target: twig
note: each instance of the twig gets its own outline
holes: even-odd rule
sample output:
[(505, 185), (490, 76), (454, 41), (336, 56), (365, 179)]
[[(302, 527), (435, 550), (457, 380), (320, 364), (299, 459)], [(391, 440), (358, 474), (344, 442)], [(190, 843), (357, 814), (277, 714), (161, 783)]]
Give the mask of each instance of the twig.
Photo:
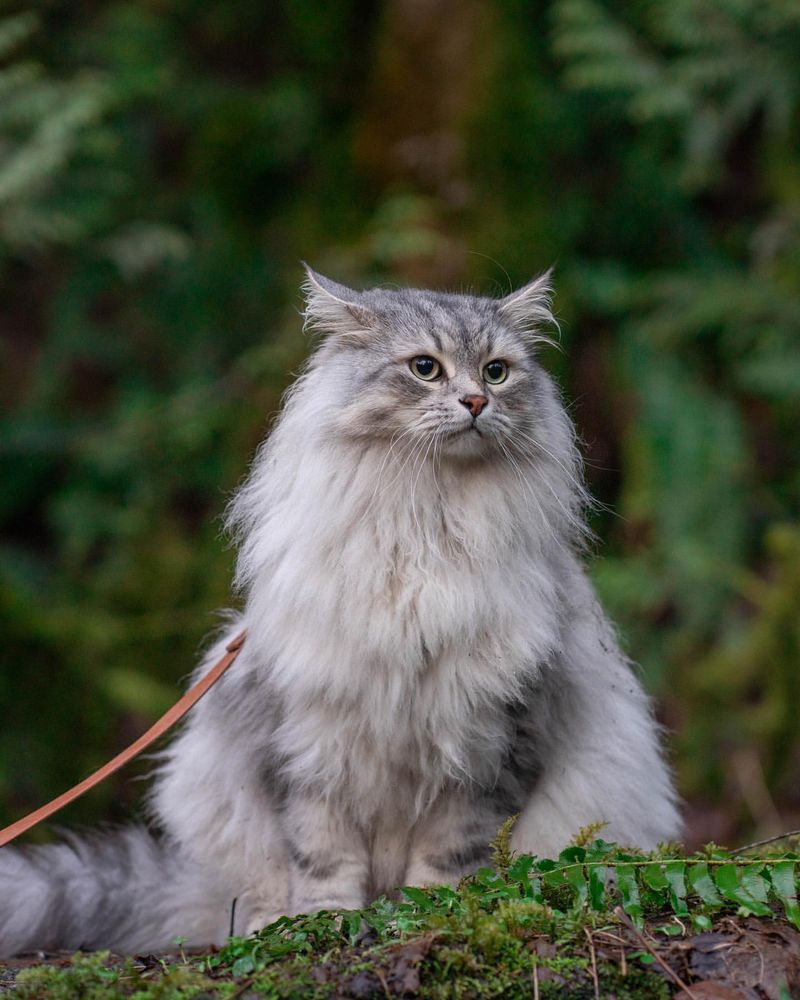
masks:
[(800, 830), (794, 830), (769, 837), (740, 847), (735, 850), (734, 855), (743, 853), (752, 849), (772, 843), (781, 840), (800, 836)]
[(587, 927), (583, 927), (589, 945), (591, 960), (591, 971), (593, 983), (595, 1000), (600, 1000), (599, 982), (597, 968), (596, 952), (594, 946), (592, 934)]
[(533, 991), (533, 1000), (540, 1000), (539, 982), (538, 975), (538, 964), (535, 958), (534, 959), (532, 969)]
[(629, 943), (619, 936), (602, 929), (598, 929), (593, 932), (595, 936), (596, 935), (605, 937), (619, 944), (627, 945)]
[(665, 972), (686, 994), (692, 1000), (698, 1000), (691, 989), (662, 958), (633, 923), (620, 905), (614, 908), (615, 915), (634, 935), (637, 940), (658, 963)]
[(620, 945), (620, 972), (624, 979), (627, 977), (627, 971), (626, 948), (629, 943), (619, 936), (605, 930), (596, 930), (593, 934), (600, 935), (613, 941)]
[(374, 971), (381, 985), (385, 997), (391, 999), (392, 994), (390, 993), (386, 977), (381, 969), (375, 967)]
[(252, 976), (243, 981), (239, 988), (229, 998), (229, 1000), (238, 1000), (253, 984), (256, 976)]

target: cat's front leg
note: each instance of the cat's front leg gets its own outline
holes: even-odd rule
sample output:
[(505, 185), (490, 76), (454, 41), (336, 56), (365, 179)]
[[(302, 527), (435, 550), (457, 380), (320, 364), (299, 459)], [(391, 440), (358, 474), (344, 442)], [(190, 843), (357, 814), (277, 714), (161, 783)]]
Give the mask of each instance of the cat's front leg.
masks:
[[(659, 843), (679, 836), (681, 825), (669, 772), (660, 749), (658, 730), (651, 716), (649, 702), (599, 620), (581, 623), (579, 617), (568, 638), (570, 656), (555, 660), (547, 705), (551, 726), (542, 755), (541, 772), (531, 786), (510, 841), (516, 851), (554, 858), (585, 827), (599, 823), (605, 840), (651, 850)], [(544, 715), (541, 698), (539, 706), (529, 717), (534, 720)]]
[(321, 799), (306, 794), (290, 796), (285, 813), (285, 833), (290, 863), (290, 913), (311, 913), (324, 909), (358, 909), (364, 906), (369, 870), (368, 848), (361, 833), (343, 813)]
[(462, 790), (442, 796), (419, 822), (412, 833), (412, 841), (405, 883), (414, 886), (425, 886), (457, 882), (461, 877), (490, 862), (490, 843), (502, 821), (493, 805), (487, 801), (477, 801)]

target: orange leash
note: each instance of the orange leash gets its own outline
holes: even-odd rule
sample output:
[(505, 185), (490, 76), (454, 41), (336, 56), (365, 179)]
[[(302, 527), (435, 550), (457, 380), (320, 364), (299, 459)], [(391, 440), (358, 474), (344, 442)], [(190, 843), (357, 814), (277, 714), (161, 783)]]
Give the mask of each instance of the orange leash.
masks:
[(246, 638), (246, 632), (242, 632), (226, 646), (226, 651), (213, 667), (170, 708), (157, 722), (132, 744), (88, 777), (47, 804), (0, 831), (0, 848), (9, 843), (31, 828), (48, 818), (125, 765), (160, 737), (185, 715), (219, 679), (237, 658)]

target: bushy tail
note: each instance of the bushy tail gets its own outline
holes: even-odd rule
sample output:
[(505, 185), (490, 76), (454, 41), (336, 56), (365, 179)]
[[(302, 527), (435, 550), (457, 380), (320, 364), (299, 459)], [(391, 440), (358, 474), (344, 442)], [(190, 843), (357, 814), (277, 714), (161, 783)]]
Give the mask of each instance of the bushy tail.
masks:
[(140, 826), (70, 838), (56, 845), (0, 849), (0, 958), (35, 950), (108, 948), (119, 953), (150, 952), (172, 947), (178, 937), (195, 946), (222, 943), (228, 934), (233, 894), (202, 869), (180, 858), (174, 846), (158, 840)]

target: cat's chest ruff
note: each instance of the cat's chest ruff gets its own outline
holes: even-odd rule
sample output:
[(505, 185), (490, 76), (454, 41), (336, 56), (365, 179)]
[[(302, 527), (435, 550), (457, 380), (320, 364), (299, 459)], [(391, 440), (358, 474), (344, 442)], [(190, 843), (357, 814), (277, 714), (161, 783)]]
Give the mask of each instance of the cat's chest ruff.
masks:
[(271, 681), (280, 689), (286, 713), (275, 737), (289, 780), (321, 789), (350, 788), (355, 799), (376, 800), (408, 779), (417, 790), (435, 790), (448, 781), (495, 775), (507, 739), (508, 719), (501, 707), (513, 700), (556, 644), (553, 579), (526, 530), (512, 523), (505, 499), (469, 492), (446, 508), (436, 493), (417, 491), (414, 504), (375, 504), (358, 518), (337, 523), (330, 516), (314, 531), (297, 533), (304, 543), (286, 552), (265, 590), (263, 603), (251, 609), (267, 629)]
[(394, 688), (402, 688), (410, 677), (431, 672), (431, 665), (451, 657), (468, 674), (497, 673), (501, 676), (541, 654), (553, 639), (553, 577), (526, 537), (498, 529), (483, 504), (449, 517), (435, 502), (426, 507), (372, 510), (343, 530), (287, 550), (260, 593), (252, 595), (250, 611), (255, 628), (263, 628), (275, 679), (286, 691), (297, 687), (324, 698), (353, 698), (378, 675), (389, 675)]
[(389, 788), (404, 775), (435, 784), (480, 772), (494, 773), (505, 742), (508, 721), (501, 707), (516, 698), (555, 645), (552, 592), (541, 584), (545, 574), (530, 574), (512, 559), (507, 567), (482, 565), (471, 558), (445, 559), (439, 554), (398, 550), (393, 561), (371, 563), (355, 585), (341, 587), (333, 615), (321, 641), (318, 618), (315, 629), (297, 630), (285, 674), (288, 714), (281, 742), (294, 774), (326, 781)]
[(487, 683), (487, 662), (480, 657), (446, 656), (425, 665), (418, 673), (392, 674), (368, 671), (352, 680), (348, 689), (333, 703), (328, 695), (316, 697), (290, 708), (276, 736), (288, 780), (329, 794), (336, 789), (353, 801), (383, 809), (402, 801), (405, 808), (417, 808), (420, 803), (432, 799), (447, 783), (475, 782), (490, 788), (505, 755), (510, 732), (505, 696), (520, 685), (498, 677)]

